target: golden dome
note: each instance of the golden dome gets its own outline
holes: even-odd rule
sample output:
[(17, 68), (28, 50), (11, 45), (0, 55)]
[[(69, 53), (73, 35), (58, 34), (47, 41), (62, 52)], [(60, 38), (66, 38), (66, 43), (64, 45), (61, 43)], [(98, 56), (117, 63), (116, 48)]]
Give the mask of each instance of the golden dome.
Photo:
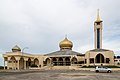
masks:
[(73, 45), (73, 44), (69, 39), (68, 41), (67, 36), (64, 40), (59, 43), (60, 50), (61, 49), (72, 49)]
[(18, 47), (17, 45), (13, 47), (12, 50), (13, 52), (20, 51), (21, 51), (20, 47)]

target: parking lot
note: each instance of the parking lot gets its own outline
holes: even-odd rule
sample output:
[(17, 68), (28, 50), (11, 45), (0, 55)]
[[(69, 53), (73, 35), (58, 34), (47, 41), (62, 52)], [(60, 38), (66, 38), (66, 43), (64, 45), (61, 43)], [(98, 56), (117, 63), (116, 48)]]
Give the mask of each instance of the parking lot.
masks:
[(25, 70), (27, 71), (23, 70), (21, 71), (1, 71), (0, 74), (0, 80), (120, 80), (120, 71), (115, 71), (111, 73), (95, 73), (94, 71), (90, 71), (76, 70)]

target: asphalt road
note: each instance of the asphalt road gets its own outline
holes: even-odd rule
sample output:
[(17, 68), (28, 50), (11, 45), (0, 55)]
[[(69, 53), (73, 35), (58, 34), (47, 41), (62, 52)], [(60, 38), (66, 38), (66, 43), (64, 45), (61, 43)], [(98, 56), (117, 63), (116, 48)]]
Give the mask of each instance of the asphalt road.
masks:
[(5, 71), (0, 72), (0, 80), (120, 80), (120, 71), (116, 71), (111, 73), (96, 73), (93, 71), (89, 71), (73, 70), (25, 70), (27, 71), (21, 70), (23, 71), (11, 71), (3, 72)]

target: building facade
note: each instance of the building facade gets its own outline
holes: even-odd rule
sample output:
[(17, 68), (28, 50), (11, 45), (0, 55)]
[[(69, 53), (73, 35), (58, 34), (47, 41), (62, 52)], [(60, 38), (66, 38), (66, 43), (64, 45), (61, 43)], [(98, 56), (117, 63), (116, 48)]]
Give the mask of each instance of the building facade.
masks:
[(101, 64), (108, 65), (114, 65), (114, 56), (115, 56), (113, 51), (111, 50), (103, 49), (102, 46), (102, 22), (103, 22), (100, 18), (99, 14), (99, 10), (98, 10), (96, 22), (95, 20), (94, 25), (94, 45), (95, 49), (87, 51), (85, 54), (85, 57), (87, 61), (86, 60), (87, 63), (86, 64), (87, 66), (92, 65), (97, 65)]
[(72, 50), (73, 44), (67, 37), (59, 43), (60, 50), (50, 53), (43, 55), (28, 54), (21, 51), (20, 47), (16, 45), (16, 46), (12, 48), (12, 52), (5, 52), (7, 53), (3, 54), (4, 60), (4, 67), (6, 64), (8, 70), (9, 69), (29, 69), (33, 66), (39, 68), (46, 67), (46, 66), (50, 67), (59, 66), (89, 66), (104, 65), (115, 65), (114, 60), (114, 56), (115, 56), (113, 51), (111, 50), (103, 49), (102, 46), (102, 20), (101, 20), (99, 15), (99, 11), (98, 10), (97, 19), (94, 23), (94, 43), (95, 49), (87, 51), (85, 54), (80, 53)]

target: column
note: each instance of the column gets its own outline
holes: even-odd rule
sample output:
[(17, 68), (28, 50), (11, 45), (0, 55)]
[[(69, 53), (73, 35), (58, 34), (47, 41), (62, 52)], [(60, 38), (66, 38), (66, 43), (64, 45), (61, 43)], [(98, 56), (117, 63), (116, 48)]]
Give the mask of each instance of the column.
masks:
[(7, 69), (9, 69), (9, 60), (7, 60)]
[(41, 61), (39, 58), (39, 65), (40, 63), (42, 68), (44, 63), (43, 64), (44, 60), (44, 58), (42, 57)]
[(56, 66), (59, 66), (58, 57), (56, 58), (57, 62)]
[(14, 62), (14, 68), (16, 71), (16, 59)]
[(26, 69), (26, 60), (24, 60), (24, 69)]
[(63, 66), (66, 65), (65, 57), (63, 57)]
[(18, 59), (17, 63), (18, 61), (17, 66), (18, 71), (20, 69), (19, 66), (19, 60)]
[(94, 59), (94, 65), (96, 62), (95, 57)]
[(5, 69), (5, 58), (4, 60), (4, 71)]
[(13, 63), (14, 61), (13, 65), (14, 63), (14, 71), (16, 68), (16, 61), (14, 59)]
[(90, 51), (87, 55), (87, 66), (89, 66), (90, 62)]
[(13, 59), (11, 62), (12, 62), (12, 66), (11, 64), (13, 70), (14, 68), (13, 63)]
[(104, 56), (104, 63), (106, 63), (106, 58)]

